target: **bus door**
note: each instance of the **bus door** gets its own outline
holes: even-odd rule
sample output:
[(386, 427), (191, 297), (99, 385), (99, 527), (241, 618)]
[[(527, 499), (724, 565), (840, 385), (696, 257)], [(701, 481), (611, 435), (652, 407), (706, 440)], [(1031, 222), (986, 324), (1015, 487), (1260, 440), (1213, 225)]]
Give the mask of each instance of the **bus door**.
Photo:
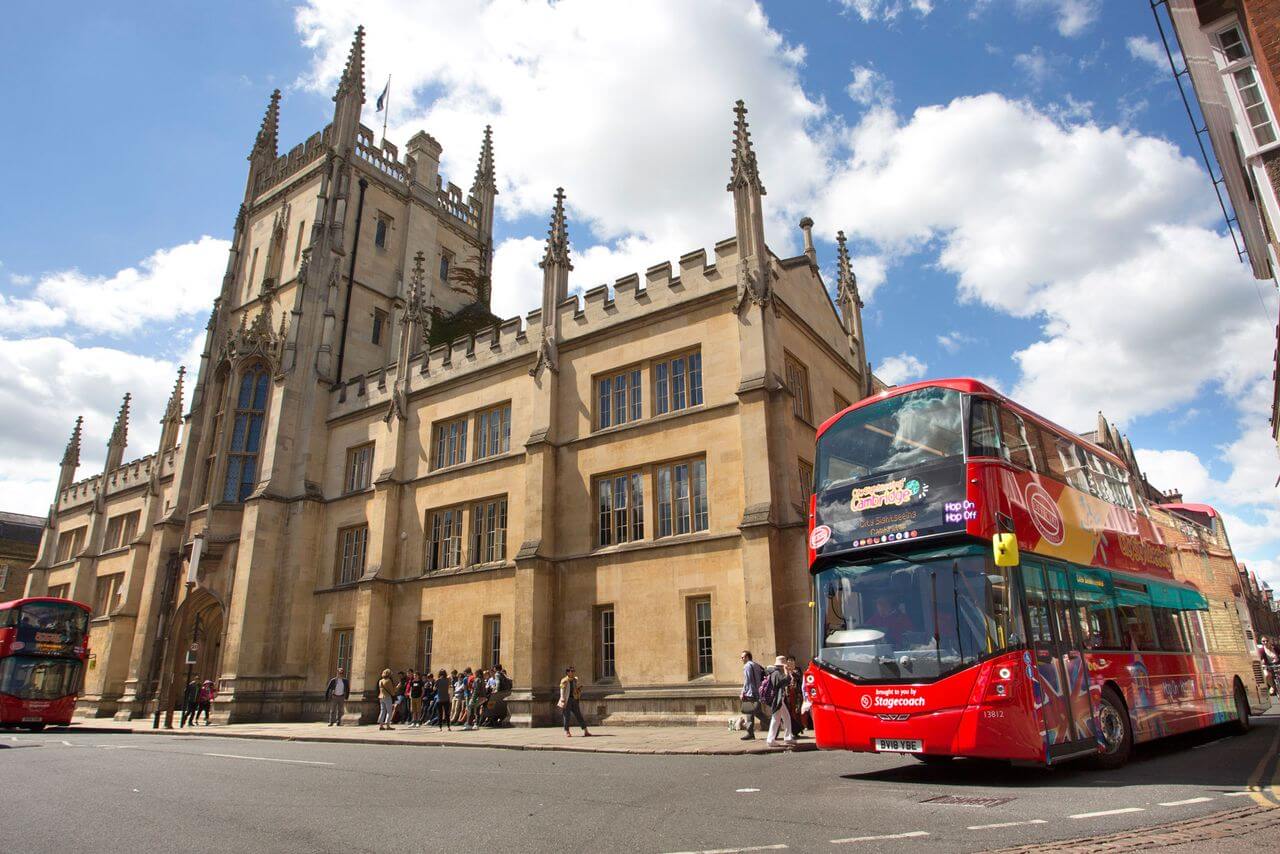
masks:
[(1070, 757), (1095, 752), (1097, 748), (1090, 695), (1087, 667), (1072, 619), (1073, 605), (1066, 575), (1061, 569), (1034, 560), (1022, 562), (1022, 570), (1036, 675), (1035, 702), (1045, 740), (1047, 762), (1052, 763)]

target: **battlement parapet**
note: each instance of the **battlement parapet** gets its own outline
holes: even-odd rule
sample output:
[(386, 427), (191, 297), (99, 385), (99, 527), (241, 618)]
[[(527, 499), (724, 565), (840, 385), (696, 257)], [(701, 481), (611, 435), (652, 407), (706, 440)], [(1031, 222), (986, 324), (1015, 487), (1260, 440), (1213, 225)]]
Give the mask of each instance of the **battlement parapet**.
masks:
[[(521, 319), (517, 316), (472, 334), (465, 335), (416, 355), (408, 361), (406, 394), (410, 397), (427, 389), (482, 370), (530, 355), (534, 350)], [(328, 418), (332, 419), (369, 408), (390, 404), (398, 377), (398, 366), (390, 365), (346, 381), (331, 392)]]
[[(106, 497), (133, 489), (148, 482), (159, 467), (158, 476), (162, 479), (172, 476), (176, 468), (180, 447), (154, 453), (122, 464), (105, 475)], [(104, 480), (103, 476), (99, 474), (73, 483), (59, 493), (57, 506), (60, 511), (91, 501), (97, 496)]]
[(277, 158), (274, 163), (258, 175), (255, 181), (254, 196), (258, 197), (269, 191), (288, 178), (297, 173), (326, 152), (331, 144), (333, 131), (332, 125), (327, 125), (324, 129), (314, 134), (303, 143), (296, 146), (286, 154)]

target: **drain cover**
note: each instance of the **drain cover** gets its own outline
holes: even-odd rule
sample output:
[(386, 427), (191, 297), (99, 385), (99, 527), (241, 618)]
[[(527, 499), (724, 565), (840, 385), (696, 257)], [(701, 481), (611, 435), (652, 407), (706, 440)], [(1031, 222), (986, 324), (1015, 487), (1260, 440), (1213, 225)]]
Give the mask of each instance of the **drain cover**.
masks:
[(977, 807), (992, 807), (1002, 805), (1015, 799), (1012, 798), (963, 796), (939, 796), (922, 801), (922, 803), (933, 804), (970, 806)]

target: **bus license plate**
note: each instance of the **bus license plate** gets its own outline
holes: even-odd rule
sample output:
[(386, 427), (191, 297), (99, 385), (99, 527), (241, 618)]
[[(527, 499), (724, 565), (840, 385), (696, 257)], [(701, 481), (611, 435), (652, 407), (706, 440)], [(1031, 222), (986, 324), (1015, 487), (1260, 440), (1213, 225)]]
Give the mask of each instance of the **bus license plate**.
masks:
[(22, 718), (22, 722), (26, 723), (31, 722), (40, 723), (38, 722), (43, 722), (43, 718), (39, 716), (28, 716)]
[(923, 742), (919, 740), (901, 739), (885, 739), (877, 738), (875, 741), (876, 752), (882, 752), (905, 753), (919, 753), (923, 752)]

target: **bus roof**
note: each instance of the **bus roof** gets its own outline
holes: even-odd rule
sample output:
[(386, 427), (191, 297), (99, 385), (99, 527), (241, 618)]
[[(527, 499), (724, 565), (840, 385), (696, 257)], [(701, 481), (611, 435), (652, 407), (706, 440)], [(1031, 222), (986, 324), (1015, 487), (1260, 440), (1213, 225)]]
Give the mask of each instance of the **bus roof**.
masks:
[(1160, 509), (1174, 511), (1183, 511), (1196, 513), (1204, 515), (1210, 518), (1214, 518), (1218, 515), (1215, 509), (1211, 505), (1196, 503), (1165, 503), (1165, 504), (1154, 505)]
[(1040, 415), (1002, 394), (987, 384), (972, 378), (961, 377), (926, 380), (890, 388), (855, 403), (824, 421), (817, 429), (815, 438), (820, 438), (826, 430), (845, 415), (862, 407), (924, 388), (945, 388), (969, 394), (976, 394), (997, 399), (1009, 405), (1023, 415), (1029, 417), (1044, 427), (1068, 437), (1094, 451), (1115, 464), (1124, 467), (1124, 463), (1115, 454)]
[(88, 613), (92, 613), (92, 608), (88, 605), (72, 600), (55, 597), (41, 596), (18, 599), (4, 602), (0, 602), (0, 610), (6, 610), (30, 604), (42, 602), (71, 604), (82, 609)]

